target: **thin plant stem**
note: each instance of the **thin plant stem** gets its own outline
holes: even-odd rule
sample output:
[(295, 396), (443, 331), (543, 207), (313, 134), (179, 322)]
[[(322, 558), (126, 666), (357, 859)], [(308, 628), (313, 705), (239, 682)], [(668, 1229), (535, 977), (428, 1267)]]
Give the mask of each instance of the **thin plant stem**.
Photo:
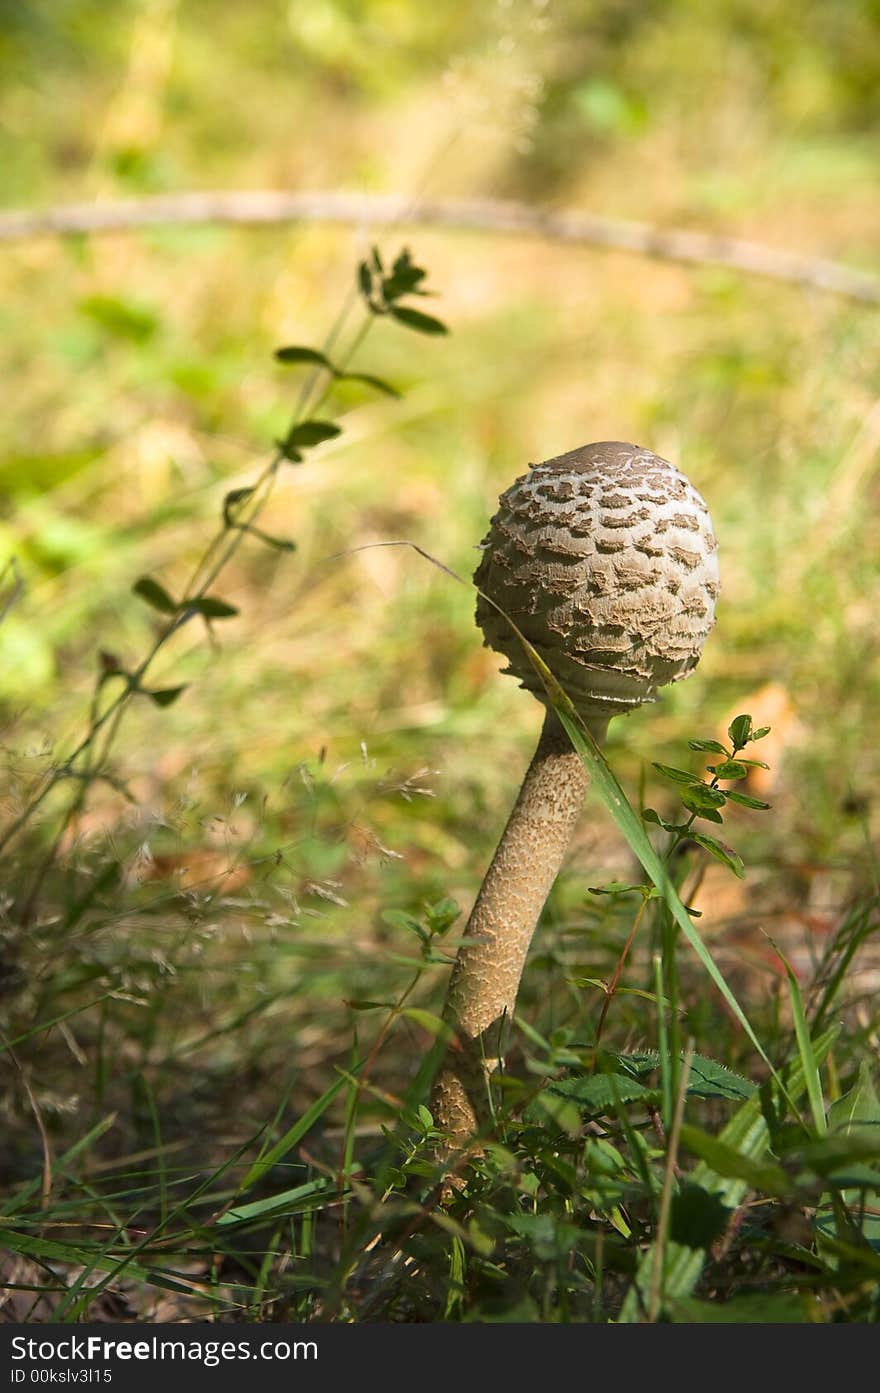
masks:
[[(53, 863), (67, 827), (83, 808), (90, 785), (107, 763), (131, 698), (140, 692), (142, 683), (159, 652), (193, 614), (184, 608), (205, 598), (211, 586), (231, 561), (271, 497), (285, 453), (280, 449), (263, 469), (252, 489), (247, 515), (233, 527), (225, 525), (213, 536), (186, 586), (180, 612), (174, 615), (161, 629), (149, 651), (135, 671), (127, 675), (126, 684), (100, 715), (96, 709), (100, 685), (92, 701), (87, 731), (69, 756), (45, 775), (43, 783), (0, 837), (0, 854), (7, 848), (57, 786), (73, 774), (76, 765), (84, 755), (88, 757), (84, 781), (59, 822), (58, 831), (24, 907), (29, 917), (33, 913), (40, 882)], [(326, 400), (336, 379), (333, 374), (327, 374), (324, 386), (313, 401), (315, 378), (304, 384), (290, 426), (290, 430), (310, 411), (317, 411)], [(343, 371), (361, 347), (377, 315), (369, 310), (339, 362)], [(357, 296), (350, 291), (325, 341), (325, 353), (330, 351), (340, 335)], [(92, 757), (101, 731), (106, 732), (100, 755)]]
[[(643, 896), (642, 901), (636, 915), (630, 932), (619, 958), (611, 980), (605, 990), (605, 997), (597, 1025), (595, 1042), (597, 1049), (600, 1042), (609, 1008), (632, 945), (645, 912), (648, 902), (648, 898)], [(594, 1065), (595, 1070), (597, 1056), (594, 1056)]]
[(668, 1142), (663, 1184), (661, 1194), (647, 1312), (649, 1322), (654, 1323), (659, 1316), (663, 1286), (663, 1267), (667, 1234), (671, 1209), (672, 1195), (688, 1080), (694, 1054), (694, 1040), (690, 1039), (679, 1082), (674, 1114)]

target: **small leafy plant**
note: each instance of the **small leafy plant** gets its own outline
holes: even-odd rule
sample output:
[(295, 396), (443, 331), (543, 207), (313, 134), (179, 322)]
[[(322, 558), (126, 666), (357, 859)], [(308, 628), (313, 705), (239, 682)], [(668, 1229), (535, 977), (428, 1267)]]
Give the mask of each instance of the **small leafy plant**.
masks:
[(116, 653), (100, 650), (95, 685), (85, 732), (65, 758), (51, 763), (17, 815), (0, 834), (0, 853), (6, 850), (51, 795), (62, 785), (73, 783), (74, 794), (57, 818), (54, 842), (24, 900), (24, 919), (32, 919), (40, 885), (70, 825), (83, 813), (90, 788), (100, 780), (118, 784), (110, 761), (126, 711), (133, 699), (144, 696), (163, 709), (172, 706), (187, 689), (187, 684), (149, 687), (148, 673), (173, 636), (192, 620), (201, 618), (210, 636), (213, 624), (236, 617), (238, 608), (214, 592), (214, 587), (246, 538), (287, 554), (296, 550), (294, 541), (269, 535), (257, 525), (284, 466), (302, 463), (306, 452), (340, 435), (343, 427), (319, 415), (339, 383), (352, 382), (395, 398), (401, 394), (383, 378), (350, 367), (370, 328), (380, 319), (388, 318), (411, 330), (432, 335), (448, 333), (445, 324), (402, 303), (412, 296), (430, 295), (424, 284), (428, 274), (404, 247), (387, 272), (379, 248), (373, 247), (369, 261), (361, 262), (356, 278), (363, 314), (360, 324), (343, 340), (349, 311), (346, 307), (323, 350), (301, 345), (283, 346), (274, 355), (281, 364), (314, 369), (304, 384), (288, 429), (276, 442), (276, 452), (251, 485), (230, 490), (223, 498), (220, 527), (202, 554), (182, 594), (176, 596), (156, 577), (144, 574), (133, 583), (132, 592), (159, 616), (161, 625), (141, 662), (126, 665)]
[(753, 728), (751, 715), (745, 714), (736, 717), (727, 729), (731, 748), (714, 739), (694, 739), (689, 741), (690, 750), (721, 755), (721, 761), (706, 768), (712, 779), (707, 780), (687, 771), (655, 762), (653, 766), (662, 776), (676, 785), (680, 800), (688, 816), (684, 822), (668, 822), (652, 808), (645, 808), (642, 815), (645, 821), (661, 827), (670, 834), (671, 840), (666, 856), (667, 863), (688, 839), (702, 848), (741, 878), (745, 876), (742, 859), (737, 852), (716, 838), (693, 829), (698, 818), (720, 825), (723, 821), (722, 810), (728, 802), (752, 809), (768, 810), (769, 803), (734, 789), (722, 788), (722, 784), (746, 779), (751, 768), (767, 769), (768, 765), (762, 761), (743, 757), (741, 752), (770, 733), (770, 727)]

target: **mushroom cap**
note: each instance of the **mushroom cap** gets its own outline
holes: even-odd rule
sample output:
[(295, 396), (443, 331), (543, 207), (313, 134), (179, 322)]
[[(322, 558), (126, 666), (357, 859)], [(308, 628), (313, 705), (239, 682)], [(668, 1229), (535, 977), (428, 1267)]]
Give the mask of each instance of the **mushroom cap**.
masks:
[(548, 694), (506, 615), (534, 647), (586, 721), (599, 722), (653, 699), (658, 687), (686, 677), (696, 665), (713, 622), (719, 586), (716, 542), (706, 502), (673, 464), (645, 449), (624, 442), (597, 442), (535, 465), (503, 494), (482, 545), (483, 555), (473, 578), (479, 591), (476, 614), (486, 645), (507, 657), (509, 672), (546, 705)]

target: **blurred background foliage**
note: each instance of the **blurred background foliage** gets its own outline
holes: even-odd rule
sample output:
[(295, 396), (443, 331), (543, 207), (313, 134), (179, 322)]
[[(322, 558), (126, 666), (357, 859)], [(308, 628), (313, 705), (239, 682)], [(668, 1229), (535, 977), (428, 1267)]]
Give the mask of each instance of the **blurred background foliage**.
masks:
[[(3, 921), (18, 967), (13, 1026), (111, 994), (34, 1061), (34, 1088), (48, 1110), (70, 1108), (62, 1071), (92, 1070), (96, 1098), (123, 1065), (177, 1089), (179, 1059), (201, 1060), (188, 1085), (210, 1096), (223, 1127), (249, 1069), (268, 1079), (295, 1067), (307, 1093), (318, 1065), (348, 1047), (351, 1019), (342, 999), (367, 996), (400, 938), (382, 914), (450, 896), (468, 907), (509, 805), (540, 716), (480, 645), (468, 592), (406, 548), (340, 553), (378, 541), (410, 539), (467, 577), (497, 496), (526, 465), (595, 439), (635, 440), (678, 462), (709, 501), (720, 543), (723, 589), (717, 627), (696, 677), (612, 729), (609, 755), (634, 798), (651, 757), (677, 764), (686, 737), (710, 734), (737, 709), (774, 728), (772, 812), (730, 832), (754, 872), (748, 890), (712, 890), (704, 922), (729, 967), (776, 979), (757, 926), (787, 927), (806, 963), (874, 872), (869, 846), (877, 825), (880, 416), (876, 309), (714, 268), (684, 268), (549, 242), (415, 229), (379, 241), (393, 254), (405, 240), (429, 271), (451, 338), (427, 339), (381, 324), (355, 364), (400, 386), (401, 403), (344, 387), (334, 397), (344, 433), (287, 473), (263, 525), (298, 544), (294, 556), (245, 545), (218, 590), (242, 611), (209, 644), (190, 624), (163, 655), (157, 682), (192, 685), (169, 711), (142, 702), (128, 717), (115, 768), (132, 797), (98, 786), (24, 941)], [(115, 0), (0, 2), (0, 196), (10, 208), (201, 188), (337, 188), (431, 196), (505, 197), (735, 235), (880, 272), (880, 4), (875, 0), (571, 0), (425, 5), (414, 0)], [(155, 618), (129, 591), (144, 571), (179, 588), (216, 527), (224, 494), (249, 482), (286, 423), (299, 379), (271, 359), (279, 343), (321, 343), (348, 293), (371, 231), (308, 225), (253, 230), (206, 226), (11, 244), (0, 249), (0, 562), (15, 556), (26, 588), (3, 622), (0, 680), (9, 813), (53, 755), (64, 755), (83, 726), (101, 647), (132, 663), (148, 648)], [(621, 943), (612, 907), (606, 944), (583, 888), (626, 870), (625, 853), (595, 807), (552, 904), (523, 1010), (562, 1014), (572, 1006), (553, 953), (585, 955), (582, 973), (607, 977)], [(52, 835), (51, 806), (20, 850), (22, 884)], [(114, 1061), (103, 1054), (112, 1017), (122, 1045)], [(265, 1099), (256, 1089), (241, 1106), (263, 1120)], [(638, 1035), (637, 1005), (620, 1017)]]

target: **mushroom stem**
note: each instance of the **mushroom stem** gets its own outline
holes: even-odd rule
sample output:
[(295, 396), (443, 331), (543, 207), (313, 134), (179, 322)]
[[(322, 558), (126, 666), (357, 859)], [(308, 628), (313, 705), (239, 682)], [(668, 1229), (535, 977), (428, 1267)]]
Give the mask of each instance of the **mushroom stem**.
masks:
[[(451, 976), (443, 1017), (455, 1034), (434, 1087), (432, 1109), (436, 1125), (449, 1134), (453, 1146), (464, 1144), (489, 1119), (488, 1082), (500, 1062), (502, 1032), (505, 1020), (512, 1017), (526, 957), (540, 915), (568, 847), (589, 782), (589, 774), (554, 712), (548, 709), (538, 745), (507, 824), (474, 905)], [(604, 737), (608, 721), (596, 721), (590, 726), (597, 741)]]
[[(501, 495), (474, 578), (477, 589), (476, 617), (487, 645), (507, 657), (509, 673), (547, 707), (548, 695), (524, 639), (552, 672), (597, 742), (603, 740), (609, 719), (653, 699), (658, 687), (685, 678), (695, 667), (713, 622), (718, 583), (716, 544), (706, 503), (673, 464), (634, 444), (608, 441), (592, 443), (533, 466)], [(587, 773), (553, 711), (549, 708), (539, 745), (472, 912), (451, 978), (444, 1018), (454, 1034), (433, 1093), (433, 1117), (458, 1148), (489, 1119), (488, 1081), (500, 1058), (503, 1021), (512, 1014), (532, 934), (570, 840), (588, 782)]]

